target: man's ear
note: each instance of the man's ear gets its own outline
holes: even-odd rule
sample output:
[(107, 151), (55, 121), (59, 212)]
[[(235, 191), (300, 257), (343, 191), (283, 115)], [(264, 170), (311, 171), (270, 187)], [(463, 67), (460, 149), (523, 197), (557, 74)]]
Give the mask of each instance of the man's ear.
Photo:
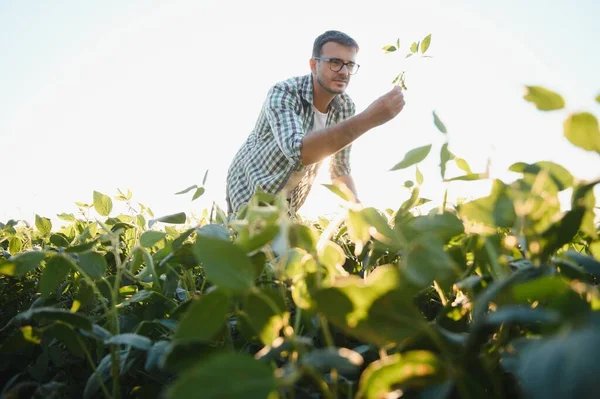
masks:
[(313, 58), (312, 57), (309, 61), (310, 68), (313, 74), (316, 74), (316, 65), (317, 61)]

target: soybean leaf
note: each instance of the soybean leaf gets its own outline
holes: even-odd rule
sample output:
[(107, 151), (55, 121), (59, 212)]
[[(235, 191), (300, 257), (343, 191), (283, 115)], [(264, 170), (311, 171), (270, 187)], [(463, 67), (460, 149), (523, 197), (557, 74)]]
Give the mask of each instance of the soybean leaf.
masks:
[(410, 51), (413, 53), (416, 53), (418, 51), (419, 43), (417, 42), (413, 42), (410, 47)]
[(358, 353), (347, 348), (323, 348), (312, 350), (302, 357), (302, 364), (317, 369), (322, 372), (328, 372), (332, 369), (336, 369), (341, 373), (348, 374), (357, 372), (364, 362), (363, 357)]
[(82, 269), (87, 275), (93, 279), (97, 279), (101, 278), (105, 275), (107, 267), (107, 263), (104, 257), (100, 254), (96, 252), (92, 251), (88, 251), (79, 254), (79, 264)]
[(150, 228), (157, 222), (167, 223), (174, 224), (184, 224), (186, 220), (186, 215), (183, 211), (178, 213), (168, 215), (155, 219), (151, 219), (149, 222), (149, 228)]
[(446, 141), (441, 148), (440, 153), (440, 160), (441, 176), (443, 180), (445, 178), (446, 168), (446, 164), (451, 160), (455, 158), (454, 154), (448, 150), (448, 144)]
[(196, 191), (192, 198), (192, 201), (196, 200), (198, 198), (204, 194), (205, 192), (205, 188), (203, 187), (199, 187)]
[(574, 145), (588, 151), (593, 151), (600, 152), (600, 131), (598, 121), (594, 115), (587, 112), (570, 114), (563, 124), (564, 130), (564, 136)]
[(424, 180), (423, 175), (417, 165), (416, 170), (416, 180), (417, 184), (422, 185)]
[(410, 150), (405, 156), (403, 160), (394, 166), (391, 170), (392, 171), (403, 169), (420, 162), (424, 160), (430, 152), (432, 145), (430, 144), (425, 146), (420, 147)]
[(45, 267), (39, 283), (39, 287), (42, 297), (48, 297), (54, 292), (60, 283), (64, 280), (72, 266), (72, 261), (61, 255), (55, 255), (48, 260)]
[(224, 290), (218, 288), (201, 297), (199, 300), (193, 300), (183, 315), (176, 331), (175, 335), (175, 339), (182, 340), (192, 340), (207, 341), (211, 339), (220, 331), (224, 328), (230, 309), (231, 303), (231, 299)]
[(426, 52), (430, 45), (431, 41), (431, 34), (428, 34), (422, 41), (420, 45), (420, 50), (423, 55)]
[(77, 313), (73, 313), (68, 310), (55, 308), (56, 307), (42, 307), (40, 308), (32, 308), (16, 316), (15, 319), (18, 325), (24, 325), (32, 322), (32, 320), (42, 324), (48, 324), (56, 321), (60, 321), (85, 330), (90, 331), (92, 330), (92, 325), (89, 319), (85, 316)]
[(109, 196), (108, 196), (94, 190), (93, 195), (93, 205), (96, 211), (102, 216), (108, 216), (112, 210), (112, 205), (113, 207), (112, 201)]
[(0, 261), (0, 274), (4, 274), (10, 276), (21, 277), (26, 273), (34, 270), (41, 262), (45, 256), (45, 252), (39, 251), (27, 251), (11, 257), (8, 261)]
[(435, 383), (443, 381), (445, 377), (445, 373), (442, 362), (432, 352), (420, 350), (415, 350), (385, 357), (370, 364), (361, 375), (359, 386), (358, 398), (371, 399), (383, 398), (388, 393), (393, 391), (398, 387), (420, 387), (424, 385), (431, 385)]
[(203, 399), (229, 398), (234, 399), (245, 399), (249, 398), (264, 399), (270, 398), (272, 393), (276, 391), (276, 382), (271, 367), (265, 363), (243, 354), (233, 353), (212, 356), (203, 362), (196, 363), (196, 365), (182, 373), (167, 391), (167, 398), (177, 398), (196, 397), (200, 391)]
[(133, 347), (137, 349), (144, 350), (148, 350), (152, 345), (152, 341), (148, 338), (144, 336), (133, 333), (125, 333), (117, 335), (111, 337), (105, 341), (105, 344), (110, 345), (125, 345)]
[(174, 194), (177, 195), (184, 194), (192, 190), (197, 188), (198, 187), (197, 185), (193, 185), (183, 190), (176, 193)]
[(140, 244), (144, 247), (149, 248), (153, 247), (156, 243), (163, 239), (166, 235), (166, 233), (164, 232), (148, 230), (143, 233), (140, 238)]
[(245, 292), (253, 286), (254, 277), (252, 263), (241, 248), (230, 242), (215, 238), (198, 235), (194, 248), (194, 254), (199, 263), (201, 263), (207, 276), (208, 280), (217, 285), (235, 292)]
[(432, 112), (433, 116), (434, 123), (437, 128), (441, 133), (446, 134), (447, 134), (447, 130), (445, 126), (435, 111)]
[(565, 103), (562, 97), (558, 94), (552, 91), (542, 87), (538, 86), (526, 86), (527, 92), (524, 96), (525, 101), (533, 102), (538, 110), (547, 111), (558, 110), (564, 108)]
[(46, 235), (50, 233), (52, 228), (52, 224), (49, 218), (42, 217), (36, 214), (35, 217), (35, 225), (37, 229), (42, 235)]
[(386, 53), (387, 54), (393, 52), (397, 50), (397, 47), (396, 47), (392, 45), (387, 45), (382, 48)]

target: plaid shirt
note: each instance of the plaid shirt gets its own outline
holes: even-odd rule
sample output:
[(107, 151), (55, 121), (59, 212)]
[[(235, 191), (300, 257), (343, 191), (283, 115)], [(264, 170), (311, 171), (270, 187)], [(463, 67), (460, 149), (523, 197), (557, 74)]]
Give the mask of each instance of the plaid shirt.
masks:
[[(290, 204), (291, 209), (294, 213), (304, 202), (310, 190), (315, 176), (322, 162), (306, 166), (301, 163), (302, 138), (312, 129), (314, 121), (313, 100), (313, 80), (312, 73), (304, 76), (294, 77), (276, 84), (270, 89), (254, 128), (235, 156), (228, 170), (226, 193), (229, 212), (236, 211), (252, 197), (258, 187), (269, 194), (276, 194), (283, 188), (294, 171), (305, 171), (304, 177), (291, 193)], [(355, 105), (346, 93), (333, 97), (325, 126), (331, 126), (355, 114)], [(351, 173), (349, 160), (351, 145), (332, 155), (329, 168), (331, 179)]]

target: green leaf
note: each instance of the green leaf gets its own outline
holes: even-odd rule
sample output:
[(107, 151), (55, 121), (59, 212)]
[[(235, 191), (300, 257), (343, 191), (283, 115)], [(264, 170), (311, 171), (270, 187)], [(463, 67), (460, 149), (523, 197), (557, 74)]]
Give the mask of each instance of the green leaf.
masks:
[(353, 199), (353, 195), (350, 190), (345, 187), (343, 189), (341, 186), (333, 184), (322, 184), (323, 186), (339, 197), (345, 201), (350, 201)]
[[(600, 331), (596, 328), (588, 327), (574, 329), (567, 334), (558, 334), (551, 337), (538, 339), (534, 338), (528, 339), (524, 338), (512, 341), (509, 351), (505, 351), (503, 362), (510, 373), (516, 376), (523, 393), (524, 397), (535, 399), (550, 398), (593, 398), (600, 388), (600, 381), (597, 377), (600, 368), (595, 358), (589, 354), (600, 352)], [(552, 380), (556, 381), (560, 380), (562, 384), (549, 384)]]
[(248, 320), (251, 326), (264, 345), (270, 345), (279, 335), (280, 330), (284, 327), (284, 320), (286, 317), (285, 304), (280, 296), (278, 297), (277, 291), (262, 289), (264, 290), (250, 292), (245, 298), (244, 303), (244, 312), (248, 315)]
[(593, 151), (600, 152), (600, 131), (598, 121), (594, 115), (590, 113), (585, 112), (572, 114), (564, 121), (564, 136), (573, 144), (578, 147), (588, 151)]
[(446, 134), (447, 134), (447, 130), (445, 126), (438, 116), (436, 112), (434, 111), (432, 112), (433, 116), (434, 123), (437, 128), (441, 133)]
[(174, 194), (177, 195), (184, 194), (192, 190), (197, 188), (198, 187), (197, 185), (193, 185), (183, 190), (176, 193)]
[(160, 241), (166, 236), (166, 232), (148, 230), (143, 233), (140, 237), (140, 243), (143, 247), (150, 248)]
[(539, 86), (526, 86), (527, 92), (524, 96), (524, 99), (535, 104), (538, 110), (547, 111), (558, 110), (564, 108), (565, 103), (562, 97), (558, 94), (554, 92)]
[(12, 237), (9, 241), (9, 253), (13, 254), (13, 255), (18, 253), (21, 252), (22, 248), (22, 244), (21, 240), (17, 237)]
[(247, 231), (245, 235), (243, 235), (240, 233), (236, 239), (236, 244), (243, 248), (247, 253), (253, 252), (262, 248), (267, 244), (273, 241), (278, 234), (279, 234), (280, 228), (278, 225), (269, 225), (262, 230), (258, 233), (250, 237), (247, 236)]
[(579, 253), (579, 252), (570, 250), (572, 251), (566, 251), (565, 256), (571, 259), (583, 268), (587, 272), (595, 276), (597, 279), (600, 278), (600, 262), (592, 257), (587, 256)]
[(347, 348), (323, 348), (313, 350), (302, 356), (301, 363), (306, 366), (316, 369), (322, 372), (328, 372), (332, 369), (335, 369), (344, 374), (348, 374), (357, 372), (364, 362), (363, 357), (358, 353)]
[(105, 344), (110, 345), (123, 345), (130, 346), (137, 349), (144, 350), (148, 350), (152, 345), (152, 341), (148, 338), (144, 336), (133, 333), (122, 333), (124, 334), (115, 335), (105, 341)]
[(35, 217), (35, 225), (37, 229), (42, 235), (46, 235), (50, 233), (52, 228), (52, 224), (49, 218), (41, 217), (40, 216), (36, 214)]
[(391, 170), (392, 171), (403, 169), (420, 162), (424, 160), (430, 152), (432, 144), (420, 147), (410, 150), (405, 156), (403, 160), (394, 166)]
[(168, 223), (173, 224), (184, 224), (186, 220), (186, 215), (183, 211), (178, 213), (167, 215), (156, 219), (152, 219), (150, 223), (154, 224), (156, 222)]
[(414, 288), (403, 285), (399, 270), (396, 266), (384, 265), (376, 268), (365, 280), (355, 275), (337, 278), (332, 286), (317, 291), (314, 295), (318, 310), (332, 323), (354, 337), (382, 346), (396, 342), (400, 342), (414, 335), (423, 328), (424, 319), (418, 310), (412, 305), (413, 297), (416, 293)]
[(49, 240), (52, 244), (58, 247), (62, 247), (65, 248), (69, 247), (70, 243), (69, 240), (64, 234), (60, 233), (55, 233), (57, 234), (52, 234)]
[(393, 52), (397, 50), (397, 47), (396, 47), (392, 45), (387, 45), (382, 48), (382, 50), (383, 50), (387, 53), (385, 54)]
[(0, 260), (0, 274), (4, 274), (9, 276), (20, 277), (26, 273), (34, 270), (41, 262), (45, 256), (45, 252), (39, 251), (27, 251), (11, 257), (9, 261), (4, 261)]
[(272, 394), (276, 391), (276, 381), (270, 366), (249, 356), (235, 353), (218, 355), (208, 358), (182, 373), (176, 381), (169, 387), (166, 398), (188, 398), (197, 397), (200, 392), (203, 399), (227, 398), (232, 399), (245, 399), (249, 398), (264, 399), (273, 398)]
[(418, 51), (419, 43), (417, 42), (413, 42), (410, 47), (410, 51), (413, 53), (416, 53)]
[(521, 162), (510, 165), (509, 170), (511, 171), (524, 174), (525, 181), (531, 185), (533, 185), (540, 174), (541, 173), (546, 173), (548, 177), (546, 182), (544, 184), (544, 191), (555, 193), (571, 187), (574, 182), (573, 176), (562, 166), (552, 162), (543, 161), (532, 164), (529, 164)]
[(203, 187), (199, 187), (196, 191), (193, 197), (192, 196), (192, 201), (196, 200), (198, 198), (204, 194), (205, 192), (205, 188)]
[(420, 50), (423, 55), (426, 52), (430, 45), (431, 41), (431, 34), (428, 34), (422, 41), (420, 44)]
[(60, 283), (64, 280), (72, 266), (72, 261), (61, 255), (55, 255), (48, 260), (41, 276), (39, 284), (39, 289), (43, 298), (47, 297), (54, 293)]
[(412, 188), (414, 186), (414, 182), (411, 180), (407, 180), (406, 182), (405, 180), (404, 187), (411, 189), (409, 188)]
[(415, 217), (406, 222), (405, 224), (397, 225), (396, 228), (401, 230), (406, 239), (411, 240), (421, 235), (428, 234), (432, 234), (436, 235), (445, 242), (449, 242), (452, 238), (464, 233), (464, 226), (461, 220), (455, 215), (449, 212), (445, 212), (441, 214), (435, 214), (423, 215)]
[(443, 381), (446, 373), (443, 368), (443, 364), (432, 352), (420, 350), (415, 350), (402, 353), (402, 354), (397, 353), (371, 363), (364, 371), (361, 376), (359, 384), (359, 391), (357, 397), (363, 399), (377, 399), (386, 397), (386, 394), (392, 392), (401, 386), (404, 389), (412, 387), (416, 388), (429, 385)]
[(474, 181), (486, 179), (488, 178), (488, 174), (486, 173), (470, 173), (468, 174), (448, 179), (445, 179), (444, 182), (461, 181)]
[(417, 184), (422, 185), (424, 180), (423, 174), (422, 174), (417, 165), (416, 170), (416, 178)]
[(446, 168), (447, 163), (451, 160), (455, 158), (454, 154), (451, 153), (448, 149), (448, 142), (445, 142), (441, 148), (440, 153), (440, 160), (441, 176), (443, 180), (445, 178)]
[(108, 196), (94, 190), (93, 195), (93, 205), (96, 211), (102, 216), (109, 216), (113, 206), (112, 201), (109, 196)]
[(449, 279), (454, 276), (454, 265), (452, 260), (448, 254), (444, 251), (442, 243), (434, 234), (424, 235), (410, 242), (403, 257), (404, 269), (405, 274), (412, 283), (419, 287), (424, 288), (431, 285), (434, 280), (445, 283), (450, 283)]
[(76, 220), (75, 216), (72, 214), (62, 213), (57, 215), (58, 218), (64, 221), (71, 222), (75, 222)]
[(93, 279), (98, 279), (104, 277), (107, 267), (107, 263), (104, 257), (100, 254), (96, 252), (92, 251), (87, 251), (79, 254), (79, 264), (82, 269), (87, 275)]
[(396, 48), (399, 49), (400, 47), (400, 42), (399, 37), (396, 42)]
[(162, 361), (165, 357), (167, 353), (169, 347), (170, 341), (165, 340), (161, 340), (154, 343), (148, 351), (146, 361), (144, 367), (147, 372), (156, 372), (160, 370)]
[(210, 341), (220, 331), (224, 329), (231, 305), (231, 299), (224, 290), (218, 288), (201, 297), (199, 300), (193, 300), (183, 315), (176, 331), (175, 335), (175, 339), (180, 340), (189, 340)]
[(202, 183), (203, 187), (206, 183), (209, 170), (207, 169), (203, 178)]
[(17, 326), (30, 324), (32, 320), (42, 324), (52, 323), (56, 321), (61, 321), (68, 324), (88, 331), (92, 331), (92, 324), (86, 316), (66, 310), (53, 307), (43, 307), (39, 308), (32, 308), (19, 314), (14, 318), (17, 323)]
[(199, 263), (201, 263), (209, 281), (223, 288), (236, 292), (242, 293), (247, 291), (253, 286), (254, 278), (252, 263), (241, 248), (230, 242), (215, 238), (198, 235), (196, 243), (194, 245), (194, 254)]
[(458, 207), (460, 215), (473, 222), (479, 222), (489, 226), (502, 227), (512, 227), (516, 218), (513, 202), (507, 194), (507, 187), (501, 180), (494, 180), (492, 187), (492, 193), (488, 196), (462, 204)]
[(461, 158), (456, 158), (455, 161), (457, 167), (464, 171), (468, 175), (473, 174), (473, 173), (469, 165), (465, 159)]
[(215, 238), (229, 242), (230, 240), (229, 232), (227, 230), (224, 226), (216, 224), (207, 224), (198, 229), (197, 230), (197, 234), (200, 236)]

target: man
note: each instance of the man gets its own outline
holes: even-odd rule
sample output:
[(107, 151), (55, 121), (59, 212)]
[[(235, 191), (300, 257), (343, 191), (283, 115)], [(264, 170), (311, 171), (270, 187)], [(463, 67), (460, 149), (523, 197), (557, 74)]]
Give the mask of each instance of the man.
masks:
[(275, 84), (269, 91), (257, 121), (255, 127), (235, 156), (228, 170), (226, 191), (228, 212), (235, 212), (250, 199), (259, 186), (264, 192), (275, 194), (283, 190), (288, 200), (291, 212), (296, 212), (303, 204), (310, 190), (319, 167), (326, 157), (331, 156), (329, 171), (333, 184), (345, 184), (359, 198), (351, 173), (350, 162), (351, 143), (366, 132), (394, 118), (404, 108), (404, 98), (400, 88), (396, 87), (376, 100), (364, 111), (355, 115), (355, 105), (345, 92), (351, 77), (360, 68), (355, 59), (360, 48), (355, 40), (340, 31), (327, 31), (314, 40), (312, 57), (309, 62), (311, 73)]

